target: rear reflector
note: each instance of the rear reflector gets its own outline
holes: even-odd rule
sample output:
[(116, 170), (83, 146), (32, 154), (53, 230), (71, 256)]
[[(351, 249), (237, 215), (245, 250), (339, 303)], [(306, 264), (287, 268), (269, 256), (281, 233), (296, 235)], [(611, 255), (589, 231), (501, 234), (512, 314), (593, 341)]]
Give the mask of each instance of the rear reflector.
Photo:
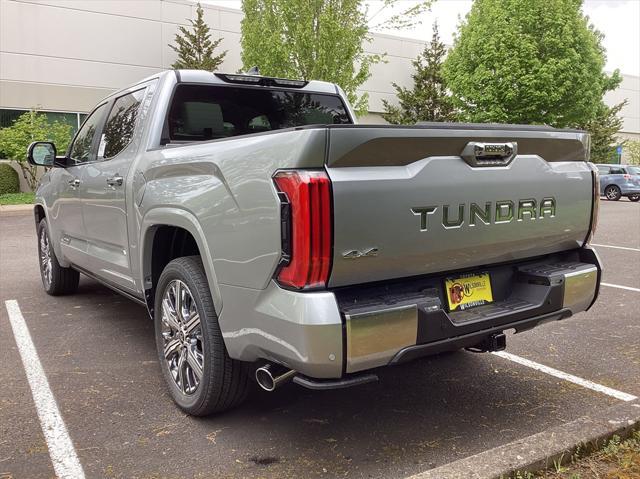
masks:
[(285, 228), (283, 228), (283, 256), (286, 264), (278, 271), (277, 278), (280, 284), (298, 289), (325, 287), (327, 282), (330, 268), (332, 239), (331, 224), (331, 204), (330, 181), (324, 171), (295, 170), (276, 173), (274, 180), (278, 190), (286, 196), (287, 207), (282, 209), (283, 214), (289, 216), (283, 218)]

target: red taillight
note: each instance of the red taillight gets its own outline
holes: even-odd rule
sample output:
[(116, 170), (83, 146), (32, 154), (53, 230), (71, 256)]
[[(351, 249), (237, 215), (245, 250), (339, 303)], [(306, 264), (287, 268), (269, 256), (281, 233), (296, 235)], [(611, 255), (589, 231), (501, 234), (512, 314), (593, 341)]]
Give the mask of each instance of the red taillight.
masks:
[(623, 177), (624, 179), (628, 180), (632, 179), (632, 176), (629, 174), (624, 174)]
[(332, 240), (331, 225), (331, 202), (330, 181), (325, 172), (299, 170), (295, 171), (283, 171), (276, 174), (274, 180), (280, 192), (285, 193), (288, 204), (286, 211), (285, 225), (289, 231), (284, 231), (282, 236), (291, 235), (286, 240), (283, 256), (288, 258), (288, 263), (280, 269), (277, 278), (281, 284), (299, 289), (326, 286), (330, 269)]

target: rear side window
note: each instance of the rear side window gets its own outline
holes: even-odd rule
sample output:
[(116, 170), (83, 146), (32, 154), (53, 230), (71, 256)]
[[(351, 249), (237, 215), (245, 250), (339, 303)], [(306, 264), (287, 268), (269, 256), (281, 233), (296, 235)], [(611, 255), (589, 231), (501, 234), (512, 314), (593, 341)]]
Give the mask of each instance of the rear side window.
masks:
[(612, 167), (610, 170), (610, 174), (624, 174), (626, 173), (624, 169), (622, 168), (616, 167)]
[(104, 118), (106, 103), (97, 107), (84, 122), (77, 134), (70, 149), (70, 158), (77, 164), (95, 160), (95, 145), (94, 141), (96, 134), (101, 122)]
[(266, 89), (205, 85), (178, 85), (169, 113), (168, 122), (168, 141), (201, 141), (314, 124), (349, 124), (351, 120), (341, 99), (334, 95)]
[(99, 156), (103, 156), (105, 159), (114, 157), (124, 149), (131, 141), (133, 137), (140, 104), (144, 94), (145, 88), (120, 97), (115, 101), (107, 119), (103, 133), (100, 149), (104, 148), (104, 152), (99, 152)]

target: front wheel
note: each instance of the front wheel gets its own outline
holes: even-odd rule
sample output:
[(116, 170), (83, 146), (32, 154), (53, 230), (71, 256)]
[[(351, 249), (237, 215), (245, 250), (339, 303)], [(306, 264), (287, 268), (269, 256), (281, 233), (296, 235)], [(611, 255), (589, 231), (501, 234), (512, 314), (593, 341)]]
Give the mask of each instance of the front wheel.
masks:
[(223, 411), (239, 404), (246, 396), (249, 386), (249, 377), (246, 363), (231, 359), (227, 353), (200, 257), (192, 256), (175, 259), (166, 266), (159, 279), (156, 290), (154, 316), (157, 351), (163, 374), (173, 400), (183, 410), (190, 415), (201, 416)]
[(614, 185), (611, 185), (606, 187), (604, 192), (607, 199), (613, 201), (618, 201), (621, 197), (622, 196), (620, 188)]
[(73, 293), (77, 290), (79, 282), (79, 274), (75, 269), (62, 267), (58, 261), (52, 246), (46, 219), (42, 219), (37, 227), (38, 241), (39, 265), (42, 282), (46, 293), (53, 296)]
[(640, 195), (631, 195), (627, 198), (631, 201), (634, 202), (638, 202), (640, 199)]

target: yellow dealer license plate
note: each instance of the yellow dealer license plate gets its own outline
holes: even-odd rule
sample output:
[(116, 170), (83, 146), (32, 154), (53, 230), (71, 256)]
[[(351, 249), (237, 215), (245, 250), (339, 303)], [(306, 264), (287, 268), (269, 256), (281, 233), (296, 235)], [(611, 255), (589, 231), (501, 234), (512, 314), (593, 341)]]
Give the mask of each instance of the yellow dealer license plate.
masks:
[(471, 274), (463, 275), (459, 277), (446, 279), (445, 284), (449, 307), (450, 311), (463, 310), (493, 302), (493, 298), (489, 273), (482, 273), (480, 274)]

